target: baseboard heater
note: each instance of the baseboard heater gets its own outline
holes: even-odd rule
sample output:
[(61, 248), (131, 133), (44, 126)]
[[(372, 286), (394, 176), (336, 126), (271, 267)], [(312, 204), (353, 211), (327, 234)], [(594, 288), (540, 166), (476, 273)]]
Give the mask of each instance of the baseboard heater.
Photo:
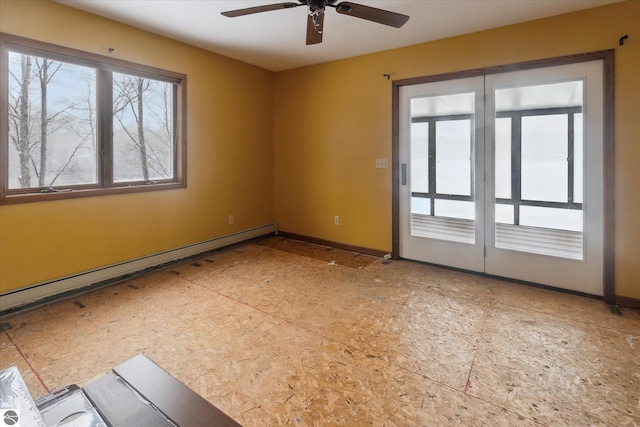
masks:
[(150, 255), (73, 275), (0, 294), (0, 315), (47, 302), (55, 297), (63, 297), (69, 293), (81, 291), (85, 288), (90, 289), (127, 278), (137, 273), (153, 268), (239, 243), (278, 232), (277, 224), (273, 223), (242, 231), (218, 237), (213, 239)]

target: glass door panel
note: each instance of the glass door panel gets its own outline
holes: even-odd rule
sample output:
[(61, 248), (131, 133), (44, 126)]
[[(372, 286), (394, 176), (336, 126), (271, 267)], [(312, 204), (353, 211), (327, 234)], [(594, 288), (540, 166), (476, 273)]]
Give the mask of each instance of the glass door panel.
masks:
[(475, 210), (473, 196), (472, 158), (474, 129), (472, 119), (475, 107), (475, 92), (452, 95), (422, 96), (411, 99), (410, 107), (411, 123), (410, 143), (411, 147), (409, 167), (411, 171), (410, 189), (412, 200), (411, 223), (411, 234), (415, 236), (449, 240), (458, 242), (475, 243)]
[(582, 204), (575, 201), (576, 190), (581, 191), (582, 175), (582, 151), (574, 147), (582, 147), (581, 132), (575, 132), (576, 115), (581, 115), (583, 107), (583, 81), (579, 79), (572, 81), (498, 89), (494, 92), (495, 104), (495, 245), (499, 248), (583, 260), (583, 237)]
[[(485, 272), (492, 274), (594, 294), (602, 294), (603, 212), (602, 123), (602, 61), (567, 65), (486, 76), (486, 112), (493, 122), (486, 124), (490, 134), (485, 167), (487, 171), (486, 193), (488, 198), (486, 220), (486, 247)], [(589, 141), (583, 139), (588, 133)]]
[(476, 175), (478, 162), (484, 161), (476, 155), (478, 140), (477, 136), (478, 106), (481, 118), (483, 113), (482, 103), (483, 77), (449, 82), (439, 82), (413, 86), (401, 89), (402, 103), (400, 110), (403, 122), (401, 152), (402, 162), (408, 178), (400, 190), (403, 201), (401, 225), (407, 236), (401, 249), (404, 257), (442, 263), (447, 255), (459, 249), (469, 255), (456, 261), (456, 267), (479, 270), (483, 268), (482, 253), (482, 228), (477, 226), (481, 211), (478, 207), (476, 183), (481, 182)]

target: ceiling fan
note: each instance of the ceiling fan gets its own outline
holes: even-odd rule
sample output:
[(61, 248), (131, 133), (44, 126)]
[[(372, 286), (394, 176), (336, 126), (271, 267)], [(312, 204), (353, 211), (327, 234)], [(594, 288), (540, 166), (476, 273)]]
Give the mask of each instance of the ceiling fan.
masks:
[(324, 18), (324, 13), (327, 7), (333, 7), (339, 13), (398, 28), (402, 27), (408, 20), (409, 16), (381, 9), (350, 2), (343, 2), (336, 4), (337, 0), (298, 0), (298, 2), (286, 2), (240, 9), (230, 11), (222, 12), (222, 15), (229, 17), (236, 17), (275, 10), (294, 8), (300, 6), (309, 6), (309, 11), (307, 22), (307, 31), (306, 44), (311, 45), (321, 43), (322, 39)]

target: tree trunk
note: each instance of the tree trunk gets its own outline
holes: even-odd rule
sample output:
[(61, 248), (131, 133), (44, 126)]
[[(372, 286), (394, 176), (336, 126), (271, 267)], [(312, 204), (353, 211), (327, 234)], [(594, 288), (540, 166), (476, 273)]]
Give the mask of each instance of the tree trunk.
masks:
[(19, 181), (22, 188), (30, 187), (29, 149), (29, 90), (31, 74), (31, 57), (23, 54), (22, 59), (22, 84), (19, 105), (19, 122), (20, 124), (18, 140), (20, 163), (20, 174)]
[(144, 87), (143, 89), (144, 79), (141, 77), (137, 77), (137, 98), (138, 120), (138, 144), (140, 153), (143, 178), (145, 181), (149, 181), (149, 174), (147, 161), (146, 146), (144, 135), (143, 105), (143, 97)]
[(47, 144), (48, 120), (47, 116), (48, 112), (47, 105), (48, 64), (48, 60), (44, 59), (43, 65), (40, 70), (41, 100), (41, 127), (40, 150), (40, 161), (39, 182), (39, 186), (43, 188), (46, 184), (47, 160)]

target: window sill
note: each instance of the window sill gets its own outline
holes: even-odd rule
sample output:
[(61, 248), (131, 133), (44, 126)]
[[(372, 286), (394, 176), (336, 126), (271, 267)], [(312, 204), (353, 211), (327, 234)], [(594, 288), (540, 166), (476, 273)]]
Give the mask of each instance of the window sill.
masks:
[(48, 192), (12, 193), (11, 192), (0, 195), (0, 205), (18, 204), (23, 203), (39, 202), (92, 197), (145, 192), (169, 190), (186, 188), (186, 183), (178, 182), (170, 182), (166, 183), (146, 184), (135, 184), (123, 186), (104, 188), (87, 188), (59, 189), (58, 191)]

